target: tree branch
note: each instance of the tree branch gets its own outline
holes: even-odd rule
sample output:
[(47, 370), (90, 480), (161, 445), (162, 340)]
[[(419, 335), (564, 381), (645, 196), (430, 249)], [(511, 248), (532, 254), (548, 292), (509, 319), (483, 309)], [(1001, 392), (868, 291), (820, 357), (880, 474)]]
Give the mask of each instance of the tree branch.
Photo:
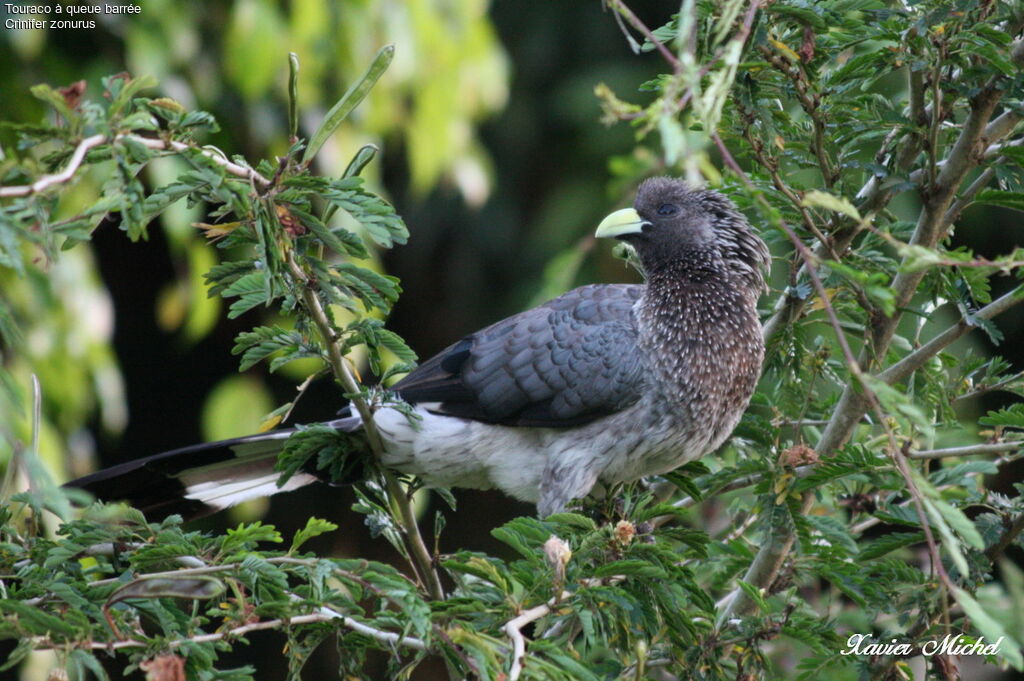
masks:
[(959, 457), (1018, 451), (1024, 447), (1024, 441), (1007, 441), (1009, 442), (987, 443), (940, 449), (920, 450), (910, 453), (907, 458), (914, 459), (937, 459), (951, 457)]
[(508, 681), (518, 681), (522, 672), (525, 653), (526, 642), (521, 630), (525, 626), (549, 614), (558, 603), (572, 595), (564, 590), (557, 598), (552, 598), (548, 602), (527, 610), (507, 622), (502, 628), (511, 641), (513, 646), (512, 655), (512, 662), (508, 677)]
[(52, 186), (66, 182), (72, 178), (81, 165), (87, 152), (94, 147), (104, 143), (107, 138), (103, 135), (94, 135), (81, 141), (76, 148), (64, 169), (58, 173), (44, 176), (30, 185), (4, 187), (0, 187), (0, 198), (25, 196), (41, 192)]
[[(174, 649), (186, 644), (213, 642), (243, 636), (254, 631), (274, 629), (284, 626), (341, 620), (344, 626), (374, 639), (393, 645), (397, 645), (423, 651), (427, 649), (426, 644), (418, 638), (381, 630), (359, 622), (327, 608), (322, 608), (320, 612), (316, 613), (263, 621), (247, 624), (220, 632), (199, 635), (166, 641), (163, 645), (166, 649)], [(129, 639), (120, 641), (100, 642), (94, 641), (70, 644), (70, 648), (97, 650), (114, 650), (128, 648), (150, 648), (154, 642)], [(37, 650), (64, 650), (67, 644), (55, 644), (46, 637), (39, 637), (32, 640)]]
[[(102, 135), (93, 135), (79, 143), (64, 169), (58, 173), (44, 176), (30, 185), (0, 187), (0, 198), (22, 197), (41, 192), (55, 185), (64, 183), (72, 179), (80, 168), (88, 151), (109, 141), (109, 137)], [(182, 152), (190, 150), (196, 150), (225, 169), (228, 173), (265, 187), (270, 185), (270, 181), (254, 170), (230, 161), (221, 155), (208, 149), (180, 142), (140, 136), (132, 134), (121, 134), (114, 137), (114, 142), (124, 139), (129, 139), (150, 149)]]
[[(879, 374), (879, 378), (890, 385), (903, 380), (926, 363), (925, 362), (977, 326), (969, 317), (963, 317), (956, 323)], [(977, 311), (971, 317), (987, 320), (1003, 313), (1024, 300), (1024, 289), (1018, 287)]]
[(623, 18), (637, 30), (654, 46), (677, 74), (681, 71), (682, 67), (677, 57), (668, 50), (663, 43), (654, 36), (652, 31), (633, 13), (631, 9), (620, 0), (608, 0), (613, 10), (620, 14)]
[[(360, 396), (360, 388), (342, 354), (334, 328), (318, 296), (310, 285), (309, 278), (298, 264), (293, 251), (288, 249), (285, 256), (289, 269), (301, 288), (301, 295), (304, 305), (313, 319), (327, 347), (329, 363), (334, 374), (348, 394), (362, 421), (363, 429), (371, 449), (379, 462), (383, 460), (383, 442), (378, 431), (369, 405)], [(398, 507), (401, 520), (400, 528), (412, 559), (412, 564), (431, 597), (436, 600), (444, 600), (444, 592), (432, 559), (420, 533), (417, 521), (408, 495), (392, 472), (385, 470), (384, 474), (389, 498)]]

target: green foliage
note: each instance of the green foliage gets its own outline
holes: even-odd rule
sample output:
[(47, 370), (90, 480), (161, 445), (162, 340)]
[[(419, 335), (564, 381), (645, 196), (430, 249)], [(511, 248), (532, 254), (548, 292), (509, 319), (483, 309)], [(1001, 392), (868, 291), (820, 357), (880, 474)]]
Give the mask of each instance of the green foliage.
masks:
[[(769, 349), (766, 373), (729, 449), (669, 474), (654, 488), (634, 483), (548, 519), (518, 518), (491, 532), (508, 550), (503, 558), (466, 550), (419, 554), (406, 488), (376, 465), (369, 442), (323, 425), (296, 428), (278, 462), (281, 484), (302, 470), (320, 470), (339, 482), (359, 482), (354, 511), (407, 562), (411, 578), (384, 562), (303, 555), (305, 542), (338, 526), (312, 517), (288, 545), (276, 528), (255, 521), (217, 535), (184, 530), (177, 518), (151, 524), (130, 508), (94, 507), (76, 520), (38, 462), (38, 427), (10, 436), (19, 455), (9, 469), (26, 471), (35, 484), (0, 510), (0, 636), (20, 641), (9, 667), (35, 649), (54, 649), (69, 674), (104, 676), (97, 657), (112, 652), (130, 665), (181, 664), (190, 678), (253, 678), (253, 669), (220, 669), (216, 656), (261, 627), (286, 630), (290, 671), (296, 678), (313, 649), (333, 635), (341, 651), (341, 675), (361, 676), (371, 651), (387, 660), (389, 678), (408, 678), (427, 657), (443, 659), (455, 679), (776, 678), (796, 667), (802, 679), (893, 678), (900, 660), (841, 655), (851, 632), (921, 644), (949, 633), (1005, 640), (991, 662), (1023, 668), (1019, 616), (1023, 591), (1011, 569), (993, 570), (1008, 547), (1022, 544), (1024, 497), (991, 491), (987, 477), (1020, 457), (1024, 416), (1018, 403), (977, 418), (959, 406), (990, 390), (1021, 396), (1021, 376), (1002, 358), (948, 351), (941, 338), (978, 328), (999, 341), (995, 317), (1019, 301), (1020, 249), (986, 259), (950, 242), (954, 223), (973, 204), (1024, 207), (1019, 140), (1023, 17), (1010, 3), (884, 3), (877, 0), (754, 3), (687, 0), (678, 14), (631, 44), (666, 59), (668, 72), (642, 86), (647, 105), (627, 103), (605, 86), (598, 89), (608, 120), (629, 120), (641, 142), (655, 131), (661, 148), (615, 164), (627, 178), (665, 170), (717, 185), (760, 221), (781, 265), (765, 310)], [(72, 258), (102, 220), (114, 221), (131, 240), (145, 239), (152, 219), (184, 205), (201, 206), (209, 222), (200, 225), (224, 257), (205, 274), (210, 295), (228, 300), (231, 319), (270, 309), (277, 318), (238, 335), (234, 350), (244, 371), (266, 360), (271, 372), (299, 359), (316, 359), (315, 375), (329, 372), (359, 409), (375, 407), (390, 396), (355, 383), (346, 356), (359, 347), (383, 381), (409, 368), (416, 355), (381, 321), (401, 294), (400, 283), (373, 264), (373, 250), (406, 243), (405, 223), (359, 176), (376, 152), (363, 146), (340, 178), (318, 174), (309, 162), (380, 78), (392, 55), (386, 47), (306, 141), (300, 138), (298, 59), (290, 58), (288, 149), (275, 163), (249, 161), (200, 144), (218, 126), (211, 115), (145, 95), (153, 80), (107, 77), (104, 100), (74, 103), (48, 85), (32, 91), (57, 114), (56, 123), (10, 127), (17, 140), (0, 165), (3, 188), (39, 184), (30, 191), (8, 191), (0, 208), (0, 265), (3, 277), (38, 277), (24, 256), (28, 248), (48, 259)], [(265, 45), (243, 44), (246, 31), (276, 43), (277, 6), (256, 1), (239, 3), (228, 34), (229, 75), (250, 100), (266, 93), (278, 71), (267, 67)], [(410, 126), (414, 186), (439, 173), (423, 120)], [(0, 333), (7, 357), (27, 352), (7, 301), (0, 299)], [(143, 172), (171, 158), (181, 167), (175, 177), (149, 184)], [(25, 404), (5, 365), (0, 370), (6, 400)], [(39, 530), (43, 507), (65, 520), (51, 536)], [(425, 98), (454, 87), (441, 77), (422, 84)], [(423, 41), (439, 48), (445, 26), (430, 24)], [(627, 31), (635, 18), (620, 2), (612, 2)], [(270, 426), (293, 408), (289, 403), (271, 413)], [(90, 200), (68, 199), (82, 185)], [(1013, 608), (985, 607), (1012, 598)]]
[[(976, 328), (997, 345), (1003, 336), (993, 317), (1020, 301), (1019, 277), (1024, 260), (1015, 245), (986, 258), (952, 242), (953, 226), (975, 205), (1020, 210), (1019, 149), (1023, 17), (1015, 3), (888, 3), (866, 0), (813, 3), (775, 2), (755, 10), (747, 3), (683, 2), (681, 13), (651, 33), (671, 52), (667, 71), (641, 88), (649, 97), (640, 105), (604, 86), (598, 89), (608, 121), (628, 121), (644, 144), (652, 134), (661, 154), (640, 154), (613, 167), (630, 177), (667, 170), (718, 186), (763, 226), (777, 260), (775, 281), (781, 290), (766, 305), (767, 371), (722, 466), (691, 481), (703, 496), (684, 486), (688, 501), (728, 510), (727, 541), (703, 565), (718, 588), (732, 583), (746, 621), (757, 623), (780, 592), (803, 619), (783, 626), (813, 650), (798, 662), (804, 678), (865, 678), (888, 678), (897, 662), (840, 656), (843, 645), (815, 631), (869, 632), (877, 642), (902, 637), (919, 643), (961, 631), (990, 641), (1013, 629), (1005, 613), (989, 623), (969, 599), (989, 592), (993, 557), (1018, 535), (1023, 501), (993, 493), (985, 479), (1019, 457), (1019, 403), (978, 418), (964, 407), (980, 395), (999, 389), (1019, 396), (1019, 376), (1003, 358), (943, 351), (950, 341)], [(793, 649), (781, 642), (768, 646), (770, 658), (731, 655), (728, 664), (735, 676), (789, 659)], [(944, 570), (923, 571), (904, 561), (909, 546), (939, 558)], [(995, 661), (1021, 667), (1019, 635), (1010, 633)], [(969, 446), (942, 456), (942, 448), (969, 443), (977, 436), (991, 438), (1002, 451)], [(936, 624), (949, 606), (967, 613), (948, 629)], [(999, 513), (980, 519), (971, 509), (998, 501)], [(989, 149), (983, 158), (964, 153), (970, 140)], [(754, 495), (714, 499), (735, 488), (751, 487)], [(781, 561), (782, 570), (760, 570), (761, 562)], [(934, 457), (911, 458), (917, 450), (940, 450)], [(659, 45), (647, 38), (641, 49), (660, 53)], [(999, 140), (976, 137), (984, 127)], [(840, 593), (843, 607), (825, 607)]]

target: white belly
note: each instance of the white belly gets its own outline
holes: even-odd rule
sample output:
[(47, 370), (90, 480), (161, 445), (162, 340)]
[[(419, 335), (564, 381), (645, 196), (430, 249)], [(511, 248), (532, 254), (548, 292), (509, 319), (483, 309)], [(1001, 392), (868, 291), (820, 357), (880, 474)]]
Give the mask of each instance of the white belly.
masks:
[(375, 413), (374, 420), (385, 443), (384, 464), (401, 472), (417, 475), (430, 487), (464, 487), (480, 489), (499, 488), (517, 499), (535, 503), (545, 463), (544, 447), (537, 430), (494, 425), (434, 414), (418, 404), (415, 411), (421, 418), (413, 423), (402, 413), (394, 409), (384, 407)]
[(585, 496), (598, 480), (608, 483), (622, 482), (668, 471), (705, 453), (708, 443), (703, 434), (661, 430), (659, 440), (653, 441), (647, 436), (651, 431), (636, 414), (625, 413), (573, 428), (512, 427), (490, 424), (431, 413), (428, 405), (416, 405), (415, 412), (421, 418), (413, 423), (400, 411), (384, 407), (375, 413), (374, 420), (385, 444), (384, 464), (401, 472), (419, 476), (429, 487), (497, 488), (515, 498), (555, 510), (571, 498)]

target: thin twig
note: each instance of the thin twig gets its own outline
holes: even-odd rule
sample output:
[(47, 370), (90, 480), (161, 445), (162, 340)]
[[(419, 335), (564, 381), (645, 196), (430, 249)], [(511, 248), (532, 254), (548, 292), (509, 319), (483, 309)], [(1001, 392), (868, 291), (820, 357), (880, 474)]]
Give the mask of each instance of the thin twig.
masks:
[(1010, 442), (987, 443), (940, 449), (922, 450), (912, 452), (907, 456), (912, 459), (937, 459), (953, 457), (973, 456), (987, 454), (1009, 452), (1013, 452), (1024, 448), (1024, 441), (1008, 441)]
[(1013, 307), (1024, 300), (1024, 290), (1018, 287), (977, 311), (968, 317), (963, 317), (956, 323), (879, 374), (878, 378), (890, 385), (902, 381), (933, 357), (955, 341), (977, 326), (971, 319), (989, 320)]
[(508, 681), (518, 681), (522, 672), (525, 655), (526, 642), (521, 630), (525, 626), (549, 614), (558, 603), (572, 595), (564, 590), (557, 598), (552, 598), (546, 603), (536, 606), (525, 611), (506, 623), (502, 628), (512, 643), (512, 662), (508, 677)]
[(617, 12), (623, 17), (653, 45), (670, 65), (676, 73), (680, 72), (682, 67), (677, 57), (668, 50), (663, 43), (654, 36), (652, 31), (620, 0), (608, 0), (613, 10)]
[(151, 149), (162, 150), (184, 151), (193, 150), (197, 151), (215, 163), (223, 167), (228, 173), (250, 181), (265, 188), (270, 186), (272, 182), (253, 169), (233, 162), (208, 148), (191, 145), (175, 141), (166, 142), (162, 140), (132, 135), (130, 136), (118, 136), (117, 140), (126, 137), (130, 137), (135, 141)]
[(44, 176), (35, 182), (29, 185), (4, 187), (0, 187), (0, 198), (25, 196), (41, 192), (54, 185), (66, 182), (72, 178), (82, 163), (87, 152), (91, 149), (105, 142), (107, 138), (103, 135), (94, 135), (81, 141), (76, 148), (67, 164), (61, 172)]
[[(30, 185), (0, 187), (0, 198), (21, 197), (41, 192), (55, 185), (64, 183), (72, 179), (81, 166), (88, 151), (110, 140), (106, 135), (93, 135), (79, 143), (65, 168), (59, 173), (44, 176)], [(219, 154), (208, 149), (176, 141), (169, 141), (130, 134), (121, 134), (114, 137), (114, 142), (127, 139), (153, 150), (167, 150), (181, 152), (191, 150), (198, 151), (212, 161), (223, 167), (228, 173), (266, 187), (270, 185), (270, 181), (254, 170), (230, 161)]]
[(826, 124), (820, 112), (821, 96), (817, 93), (810, 91), (809, 82), (802, 64), (791, 64), (787, 57), (775, 54), (767, 45), (760, 45), (759, 50), (765, 59), (793, 83), (798, 102), (811, 120), (813, 133), (811, 146), (818, 162), (819, 168), (826, 188), (831, 188), (839, 177), (828, 157), (825, 146)]
[[(553, 612), (557, 605), (572, 596), (571, 592), (563, 590), (558, 596), (552, 598), (545, 603), (526, 610), (507, 622), (502, 628), (513, 644), (513, 656), (508, 681), (517, 681), (522, 672), (522, 664), (525, 654), (525, 639), (520, 630), (527, 625)], [(620, 583), (627, 578), (622, 575), (614, 575), (609, 577), (597, 578), (588, 578), (577, 581), (580, 586), (587, 587), (607, 585)]]
[[(286, 250), (286, 262), (293, 276), (302, 288), (301, 296), (305, 306), (319, 330), (328, 350), (328, 360), (334, 374), (349, 396), (361, 418), (364, 432), (370, 447), (378, 461), (383, 461), (384, 446), (369, 406), (360, 396), (360, 388), (341, 352), (339, 340), (319, 298), (309, 283), (309, 278), (298, 264), (293, 251)], [(383, 471), (389, 498), (398, 508), (401, 516), (401, 531), (412, 558), (412, 565), (432, 598), (436, 600), (444, 600), (444, 592), (432, 559), (420, 532), (408, 495), (391, 471)]]
[[(939, 449), (919, 450), (910, 452), (907, 456), (911, 459), (938, 459), (982, 455), (1016, 451), (1024, 448), (1024, 441), (1010, 441), (995, 443), (986, 443)], [(774, 470), (751, 474), (737, 478), (721, 486), (706, 492), (705, 499), (758, 484), (774, 474)], [(816, 470), (817, 464), (808, 464), (794, 467), (793, 474), (795, 479), (805, 478)], [(673, 503), (674, 508), (687, 508), (697, 505), (700, 500), (687, 496)]]
[[(185, 637), (164, 642), (163, 647), (173, 649), (188, 644), (212, 642), (243, 636), (254, 631), (273, 629), (285, 626), (341, 620), (344, 626), (374, 639), (393, 645), (397, 645), (419, 650), (426, 650), (426, 644), (419, 638), (376, 629), (326, 608), (316, 613), (250, 623), (221, 632)], [(153, 642), (132, 639), (108, 642), (55, 643), (46, 636), (33, 639), (34, 649), (40, 650), (72, 648), (94, 650), (114, 650), (128, 648), (147, 648), (152, 646)]]
[(745, 122), (744, 126), (743, 135), (759, 164), (767, 170), (776, 189), (783, 194), (800, 214), (804, 225), (818, 240), (820, 245), (827, 250), (832, 258), (838, 261), (839, 257), (832, 248), (828, 240), (817, 227), (809, 211), (801, 199), (782, 179), (778, 171), (778, 161), (776, 157), (770, 157), (765, 153), (765, 149), (761, 141), (753, 136), (750, 124), (753, 114), (743, 109), (741, 105), (737, 103), (738, 108)]
[(958, 402), (974, 398), (987, 393), (998, 390), (1006, 386), (1024, 378), (1024, 370), (990, 385), (982, 385), (962, 395), (955, 397), (954, 401)]

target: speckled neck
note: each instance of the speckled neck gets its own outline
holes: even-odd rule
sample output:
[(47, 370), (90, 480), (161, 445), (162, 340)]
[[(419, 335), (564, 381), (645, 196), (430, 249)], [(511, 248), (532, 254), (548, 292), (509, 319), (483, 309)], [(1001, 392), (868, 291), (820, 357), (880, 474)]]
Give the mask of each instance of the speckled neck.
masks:
[[(687, 258), (668, 263), (650, 272), (644, 294), (636, 310), (640, 344), (649, 360), (649, 370), (659, 378), (651, 384), (661, 386), (663, 399), (686, 406), (688, 410), (701, 410), (700, 404), (745, 405), (759, 376), (764, 350), (756, 307), (757, 293), (745, 279), (731, 276), (710, 259)], [(706, 415), (707, 423), (716, 423), (721, 419), (715, 415)]]

